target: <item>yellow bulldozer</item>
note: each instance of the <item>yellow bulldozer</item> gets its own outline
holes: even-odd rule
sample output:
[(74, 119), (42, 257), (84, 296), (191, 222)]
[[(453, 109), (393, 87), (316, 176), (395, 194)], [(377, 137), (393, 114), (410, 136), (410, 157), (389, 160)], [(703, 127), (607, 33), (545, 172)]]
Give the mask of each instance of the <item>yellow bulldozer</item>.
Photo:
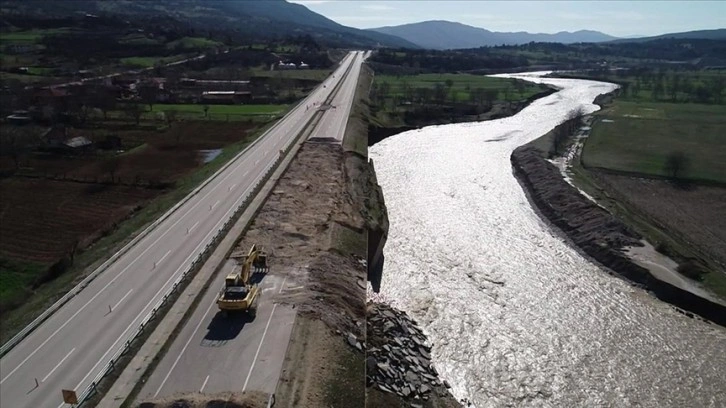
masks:
[(241, 269), (226, 276), (224, 286), (221, 291), (217, 300), (217, 304), (220, 310), (227, 314), (234, 312), (247, 312), (251, 317), (255, 316), (260, 295), (261, 289), (255, 284), (251, 284), (250, 280), (253, 269), (267, 269), (267, 253), (253, 244), (243, 263)]

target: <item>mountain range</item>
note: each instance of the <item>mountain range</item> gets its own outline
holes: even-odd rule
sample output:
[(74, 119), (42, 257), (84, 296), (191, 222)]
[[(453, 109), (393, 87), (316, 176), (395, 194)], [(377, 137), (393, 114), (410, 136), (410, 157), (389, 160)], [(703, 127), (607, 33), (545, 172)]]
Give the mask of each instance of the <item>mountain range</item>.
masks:
[(4, 15), (31, 15), (44, 18), (57, 17), (66, 17), (86, 13), (97, 15), (119, 15), (131, 17), (135, 15), (158, 15), (174, 19), (199, 29), (231, 29), (252, 39), (278, 38), (286, 36), (308, 35), (323, 44), (340, 47), (365, 47), (370, 48), (378, 46), (414, 48), (419, 47), (404, 39), (386, 34), (344, 26), (312, 11), (300, 4), (289, 3), (283, 0), (244, 1), (208, 0), (112, 0), (75, 0), (71, 1), (43, 0), (3, 0), (0, 4)]
[(575, 43), (622, 42), (642, 42), (668, 38), (683, 39), (708, 39), (721, 40), (726, 39), (726, 29), (703, 30), (636, 38), (618, 38), (601, 32), (589, 30), (583, 30), (572, 32), (565, 31), (551, 34), (520, 32), (496, 32), (455, 22), (435, 20), (396, 26), (391, 26), (369, 29), (371, 31), (396, 36), (411, 42), (422, 48), (431, 49), (461, 49), (503, 45), (518, 45), (533, 42), (548, 42), (568, 44)]
[(27, 14), (42, 18), (55, 17), (64, 17), (86, 13), (102, 15), (122, 15), (130, 19), (136, 15), (153, 15), (174, 20), (183, 25), (208, 30), (219, 29), (230, 30), (247, 39), (264, 41), (268, 39), (289, 36), (307, 35), (324, 45), (335, 47), (349, 47), (374, 48), (378, 46), (404, 48), (453, 49), (476, 48), (484, 46), (517, 45), (532, 42), (554, 42), (566, 44), (585, 42), (640, 42), (665, 38), (702, 39), (726, 39), (726, 29), (694, 31), (639, 38), (618, 38), (596, 31), (584, 30), (551, 34), (520, 32), (497, 32), (454, 22), (438, 20), (363, 30), (345, 26), (312, 11), (300, 4), (290, 3), (284, 0), (244, 1), (220, 0), (16, 0), (1, 0), (0, 7), (4, 16), (23, 15)]
[(563, 44), (582, 42), (601, 42), (614, 40), (618, 38), (596, 31), (584, 30), (573, 32), (564, 31), (554, 34), (534, 34), (526, 32), (495, 32), (484, 29), (450, 21), (435, 20), (396, 26), (392, 26), (369, 29), (371, 31), (397, 36), (414, 43), (422, 48), (435, 49), (453, 49), (476, 48), (484, 46), (517, 45), (532, 42), (558, 42)]

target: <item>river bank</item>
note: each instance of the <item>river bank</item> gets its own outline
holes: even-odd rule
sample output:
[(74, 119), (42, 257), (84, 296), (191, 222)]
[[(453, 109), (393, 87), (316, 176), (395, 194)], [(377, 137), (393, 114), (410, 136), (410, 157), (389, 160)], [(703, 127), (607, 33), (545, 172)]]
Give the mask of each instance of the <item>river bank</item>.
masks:
[(614, 90), (613, 85), (589, 81), (531, 78), (561, 88), (560, 92), (533, 102), (515, 116), (490, 121), (427, 127), (390, 137), (370, 147), (369, 154), (376, 164), (376, 175), (384, 193), (391, 227), (385, 249), (386, 259), (380, 293), (368, 296), (405, 312), (418, 323), (432, 345), (430, 355), (442, 379), (448, 380), (453, 395), (459, 400), (466, 398), (478, 407), (527, 406), (707, 406), (725, 403), (722, 391), (726, 362), (721, 352), (726, 345), (726, 332), (719, 326), (688, 317), (625, 280), (614, 277), (563, 239), (538, 215), (512, 172), (511, 155), (515, 149), (540, 137), (565, 120), (571, 111), (581, 109), (588, 114), (598, 109), (591, 102), (599, 95)]
[(550, 95), (558, 91), (551, 86), (547, 89), (521, 101), (496, 101), (484, 112), (477, 114), (469, 114), (468, 110), (436, 109), (429, 109), (425, 117), (421, 116), (408, 118), (403, 126), (385, 126), (377, 125), (370, 123), (368, 131), (368, 145), (371, 146), (388, 137), (407, 131), (427, 126), (434, 126), (458, 123), (479, 122), (486, 121), (508, 117), (515, 115), (528, 106), (534, 101)]
[(559, 169), (542, 157), (543, 152), (532, 146), (523, 146), (514, 150), (511, 159), (515, 174), (527, 192), (529, 198), (541, 216), (555, 226), (580, 250), (610, 270), (654, 294), (659, 299), (684, 310), (691, 317), (696, 314), (719, 325), (726, 326), (726, 306), (694, 294), (655, 276), (647, 269), (637, 264), (624, 252), (630, 247), (643, 247), (641, 236), (605, 210), (585, 197), (574, 187), (565, 181)]

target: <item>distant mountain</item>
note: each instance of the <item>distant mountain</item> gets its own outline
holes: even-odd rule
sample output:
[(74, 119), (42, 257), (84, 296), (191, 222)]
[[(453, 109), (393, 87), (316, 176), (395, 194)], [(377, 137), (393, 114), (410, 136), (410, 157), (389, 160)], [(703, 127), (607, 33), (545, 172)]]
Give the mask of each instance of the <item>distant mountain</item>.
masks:
[(484, 29), (453, 22), (437, 20), (396, 26), (383, 27), (370, 29), (372, 31), (396, 36), (409, 41), (423, 48), (434, 49), (452, 49), (475, 48), (483, 46), (512, 45), (525, 44), (531, 42), (557, 42), (565, 44), (583, 42), (601, 42), (614, 40), (618, 38), (596, 31), (583, 30), (574, 32), (561, 32), (554, 34), (535, 34), (524, 32), (494, 32)]
[(309, 35), (318, 41), (335, 46), (367, 47), (382, 46), (418, 48), (415, 44), (400, 38), (386, 34), (343, 26), (298, 4), (289, 3), (284, 0), (257, 0), (237, 1), (215, 0), (116, 0), (112, 1), (100, 0), (78, 0), (68, 1), (46, 0), (3, 0), (0, 7), (5, 15), (28, 14), (47, 17), (62, 17), (86, 13), (98, 15), (163, 15), (183, 22), (199, 29), (231, 29), (253, 38), (272, 38), (290, 35)]
[(616, 43), (635, 42), (644, 42), (665, 39), (694, 39), (717, 40), (726, 40), (726, 29), (714, 29), (710, 30), (701, 30), (684, 32), (663, 34), (662, 35), (636, 38), (625, 38), (612, 41)]

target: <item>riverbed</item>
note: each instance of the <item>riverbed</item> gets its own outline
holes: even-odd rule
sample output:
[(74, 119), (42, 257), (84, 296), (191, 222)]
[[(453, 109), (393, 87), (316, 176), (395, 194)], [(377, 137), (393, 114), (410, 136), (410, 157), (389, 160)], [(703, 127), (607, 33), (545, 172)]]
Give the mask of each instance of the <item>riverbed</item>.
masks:
[(431, 355), (438, 370), (451, 384), (455, 397), (469, 399), (478, 407), (525, 406), (639, 406), (643, 407), (726, 406), (726, 329), (687, 317), (585, 259), (554, 232), (536, 214), (513, 175), (509, 159), (513, 149), (544, 134), (566, 119), (567, 114), (580, 106), (588, 113), (599, 108), (591, 103), (597, 95), (613, 90), (615, 85), (591, 81), (529, 77), (533, 80), (559, 87), (562, 91), (536, 101), (515, 116), (487, 122), (433, 126), (394, 135), (369, 148), (385, 197), (390, 223), (381, 293), (373, 296), (409, 313), (419, 322), (434, 345)]

